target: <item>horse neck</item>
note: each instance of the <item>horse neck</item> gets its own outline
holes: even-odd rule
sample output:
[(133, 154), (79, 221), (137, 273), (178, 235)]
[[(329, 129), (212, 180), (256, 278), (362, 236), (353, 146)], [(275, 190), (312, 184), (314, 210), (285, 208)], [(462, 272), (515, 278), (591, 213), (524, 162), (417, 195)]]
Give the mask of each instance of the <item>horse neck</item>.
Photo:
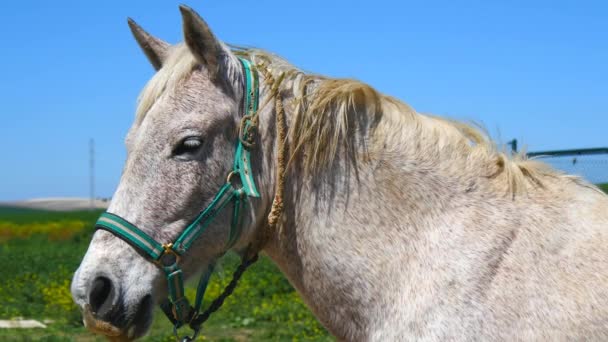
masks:
[[(402, 219), (396, 218), (396, 222), (415, 221), (421, 219), (411, 210), (439, 216), (443, 207), (455, 198), (454, 193), (466, 193), (472, 188), (478, 186), (476, 181), (480, 174), (491, 174), (497, 170), (494, 166), (480, 168), (481, 163), (472, 163), (462, 152), (462, 145), (469, 142), (461, 139), (456, 146), (450, 145), (451, 135), (459, 134), (455, 128), (449, 126), (447, 122), (418, 114), (408, 107), (389, 99), (383, 106), (385, 113), (375, 128), (364, 130), (371, 134), (361, 138), (369, 143), (357, 151), (358, 156), (354, 162), (342, 145), (333, 164), (317, 173), (307, 173), (301, 165), (301, 155), (297, 155), (290, 162), (287, 172), (285, 195), (285, 211), (277, 231), (272, 232), (272, 240), (268, 248), (277, 263), (290, 270), (302, 261), (292, 259), (299, 255), (291, 253), (298, 248), (294, 243), (300, 238), (323, 230), (322, 226), (332, 226), (345, 236), (351, 235), (353, 227), (344, 224), (341, 215), (353, 216), (355, 212), (373, 215), (388, 215), (392, 212), (399, 212)], [(276, 188), (276, 157), (277, 145), (275, 129), (276, 114), (273, 108), (267, 108), (261, 116), (263, 121), (260, 126), (267, 129), (263, 132), (264, 168), (267, 185), (266, 208), (269, 208)], [(286, 105), (287, 124), (293, 121), (293, 106)], [(283, 103), (289, 103), (295, 95), (284, 91)], [(383, 235), (382, 230), (375, 230), (374, 235)], [(315, 222), (318, 227), (311, 227), (311, 222)], [(391, 235), (385, 235), (386, 239), (393, 239)]]
[[(376, 128), (376, 134), (369, 137), (370, 144), (354, 165), (342, 150), (332, 165), (315, 174), (306, 174), (295, 159), (288, 170), (284, 199), (285, 208), (278, 229), (272, 233), (265, 250), (297, 289), (322, 323), (336, 335), (352, 340), (357, 337), (348, 335), (349, 326), (340, 321), (334, 310), (339, 307), (344, 319), (355, 325), (364, 325), (365, 305), (378, 299), (384, 294), (365, 287), (382, 281), (384, 265), (394, 264), (394, 260), (403, 260), (403, 251), (408, 242), (416, 239), (421, 230), (442, 217), (442, 209), (451, 201), (455, 201), (450, 183), (458, 181), (447, 176), (447, 167), (437, 164), (439, 158), (420, 152), (420, 148), (430, 150), (435, 142), (421, 139), (415, 125), (391, 114), (382, 119)], [(269, 151), (266, 163), (273, 166), (265, 169), (274, 172), (276, 141), (269, 138), (264, 151)], [(272, 120), (274, 113), (268, 113), (267, 120)], [(288, 107), (288, 118), (292, 115)], [(275, 126), (267, 122), (267, 127)]]
[[(314, 174), (307, 174), (295, 158), (288, 172), (284, 200), (285, 209), (278, 229), (274, 231), (264, 249), (297, 289), (319, 320), (340, 340), (369, 340), (370, 325), (401, 327), (406, 321), (414, 322), (422, 313), (442, 308), (435, 300), (441, 297), (441, 289), (459, 284), (470, 289), (493, 277), (497, 263), (516, 237), (520, 227), (538, 225), (538, 213), (545, 209), (542, 202), (550, 198), (557, 209), (557, 192), (550, 191), (550, 177), (543, 180), (549, 189), (531, 189), (515, 201), (509, 191), (510, 173), (505, 171), (504, 160), (485, 145), (473, 148), (476, 133), (464, 134), (462, 128), (440, 119), (419, 115), (403, 106), (389, 101), (383, 105), (382, 119), (365, 139), (368, 143), (366, 149), (361, 150), (355, 166), (342, 150), (333, 164)], [(267, 163), (274, 166), (276, 144), (272, 138), (264, 150), (270, 151)], [(391, 331), (381, 330), (390, 335), (378, 340), (396, 340)], [(559, 225), (557, 214), (555, 221), (546, 223), (546, 228)], [(564, 179), (555, 179), (562, 186), (569, 186)]]

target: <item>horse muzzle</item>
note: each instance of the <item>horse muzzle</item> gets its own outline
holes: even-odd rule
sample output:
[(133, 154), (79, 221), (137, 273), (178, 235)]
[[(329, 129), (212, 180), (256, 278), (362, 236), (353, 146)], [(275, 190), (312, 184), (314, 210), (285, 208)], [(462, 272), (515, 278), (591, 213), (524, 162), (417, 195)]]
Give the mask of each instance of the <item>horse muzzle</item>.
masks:
[(109, 278), (103, 277), (97, 277), (90, 285), (87, 292), (86, 300), (80, 301), (79, 305), (81, 306), (84, 326), (90, 331), (96, 334), (102, 335), (113, 341), (131, 341), (145, 334), (152, 321), (153, 300), (151, 295), (145, 295), (134, 303), (125, 303), (124, 298), (118, 294), (120, 292)]

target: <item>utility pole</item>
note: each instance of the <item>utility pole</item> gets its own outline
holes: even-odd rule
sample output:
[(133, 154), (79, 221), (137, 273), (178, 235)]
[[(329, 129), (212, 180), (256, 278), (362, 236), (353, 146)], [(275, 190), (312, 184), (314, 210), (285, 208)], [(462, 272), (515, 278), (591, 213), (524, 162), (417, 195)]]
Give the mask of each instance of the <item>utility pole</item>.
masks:
[(511, 150), (512, 154), (516, 154), (518, 151), (518, 144), (517, 139), (514, 139), (506, 143), (511, 146)]
[(95, 210), (95, 174), (94, 170), (95, 164), (95, 151), (94, 140), (92, 137), (89, 142), (89, 176), (90, 186), (89, 191), (90, 189), (90, 210)]

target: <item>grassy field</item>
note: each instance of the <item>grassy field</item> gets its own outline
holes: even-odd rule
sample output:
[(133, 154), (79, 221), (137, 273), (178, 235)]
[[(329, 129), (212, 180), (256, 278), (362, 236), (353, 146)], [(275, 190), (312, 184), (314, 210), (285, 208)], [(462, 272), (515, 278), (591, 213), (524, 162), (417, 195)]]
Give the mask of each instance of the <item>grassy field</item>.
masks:
[[(87, 333), (82, 326), (79, 311), (72, 302), (69, 290), (70, 279), (85, 252), (92, 233), (92, 226), (100, 212), (79, 212), (61, 213), (22, 209), (0, 208), (0, 263), (3, 267), (0, 283), (0, 320), (18, 317), (55, 321), (47, 325), (49, 329), (0, 329), (0, 341), (104, 341)], [(203, 336), (198, 340), (213, 341), (278, 341), (307, 340), (326, 341), (332, 339), (308, 310), (292, 287), (268, 259), (263, 258), (243, 276), (238, 288), (221, 309), (205, 325)], [(238, 258), (230, 254), (221, 261), (222, 269), (216, 273), (208, 290), (208, 298), (216, 296), (230, 279), (232, 271), (238, 263)], [(146, 341), (173, 341), (171, 325), (158, 311), (152, 330)], [(194, 298), (194, 287), (191, 283), (187, 291), (190, 297)]]
[(608, 193), (608, 183), (604, 183), (606, 184), (600, 184), (599, 186), (604, 192)]

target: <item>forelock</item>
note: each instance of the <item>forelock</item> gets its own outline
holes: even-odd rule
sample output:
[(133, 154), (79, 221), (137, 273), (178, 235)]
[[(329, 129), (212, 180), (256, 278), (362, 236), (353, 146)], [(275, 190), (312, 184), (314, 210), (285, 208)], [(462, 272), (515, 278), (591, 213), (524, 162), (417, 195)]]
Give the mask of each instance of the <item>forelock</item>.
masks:
[(198, 64), (195, 58), (189, 50), (184, 44), (178, 44), (171, 48), (172, 51), (160, 70), (156, 73), (143, 89), (138, 99), (136, 114), (136, 123), (140, 123), (154, 104), (165, 94), (175, 92), (179, 85), (183, 83), (192, 73)]

